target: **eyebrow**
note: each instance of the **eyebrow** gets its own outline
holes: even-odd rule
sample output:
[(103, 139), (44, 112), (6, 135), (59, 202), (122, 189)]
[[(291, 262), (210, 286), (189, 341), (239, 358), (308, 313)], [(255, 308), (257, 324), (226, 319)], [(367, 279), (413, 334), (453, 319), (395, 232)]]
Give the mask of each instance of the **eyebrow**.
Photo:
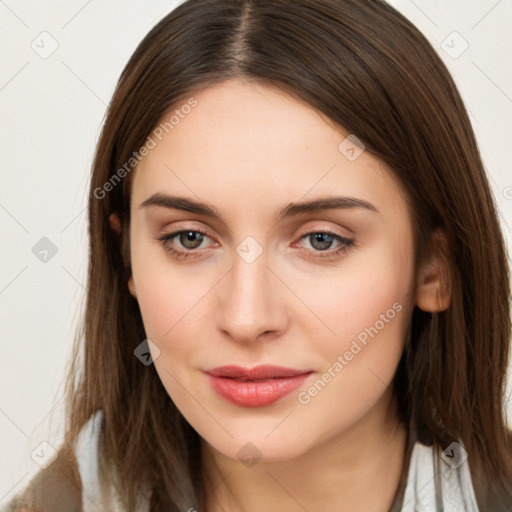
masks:
[[(280, 210), (277, 215), (277, 220), (280, 221), (283, 219), (305, 213), (309, 213), (324, 210), (362, 208), (377, 214), (379, 213), (378, 209), (370, 203), (359, 198), (342, 196), (332, 196), (304, 202), (295, 202), (290, 203)], [(206, 203), (193, 200), (183, 197), (166, 195), (157, 192), (141, 203), (138, 208), (146, 208), (156, 206), (185, 211), (221, 220), (222, 218), (217, 209)]]

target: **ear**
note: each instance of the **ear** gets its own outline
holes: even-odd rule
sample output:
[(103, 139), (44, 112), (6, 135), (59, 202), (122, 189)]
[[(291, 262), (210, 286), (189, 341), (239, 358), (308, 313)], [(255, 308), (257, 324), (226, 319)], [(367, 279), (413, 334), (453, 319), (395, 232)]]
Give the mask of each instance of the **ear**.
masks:
[[(114, 213), (110, 214), (109, 219), (109, 223), (112, 230), (119, 234), (121, 233), (121, 222), (118, 214), (114, 212)], [(131, 294), (136, 299), (136, 294), (133, 279), (131, 275), (128, 281), (128, 287)]]
[(109, 217), (109, 221), (111, 229), (119, 234), (121, 231), (121, 224), (119, 216), (117, 213), (111, 213)]
[(131, 294), (134, 298), (137, 298), (133, 278), (133, 276), (130, 276), (129, 280), (128, 278), (128, 287)]
[(432, 254), (430, 258), (424, 262), (418, 270), (418, 275), (415, 302), (420, 309), (427, 312), (439, 312), (448, 309), (451, 299), (451, 288), (450, 271), (448, 257), (448, 246), (446, 237), (443, 231), (439, 229), (433, 233), (432, 242)]

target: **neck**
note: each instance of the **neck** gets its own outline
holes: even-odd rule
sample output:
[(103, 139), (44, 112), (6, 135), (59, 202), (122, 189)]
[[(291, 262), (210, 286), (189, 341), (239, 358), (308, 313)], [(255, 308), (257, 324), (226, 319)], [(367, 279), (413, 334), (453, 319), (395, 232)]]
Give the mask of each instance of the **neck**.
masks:
[(210, 512), (258, 512), (262, 510), (321, 510), (325, 512), (340, 512), (357, 510), (361, 512), (381, 512), (391, 507), (401, 478), (407, 439), (407, 429), (398, 421), (395, 404), (389, 392), (375, 408), (347, 431), (339, 433), (291, 459), (268, 462), (262, 460), (252, 467), (247, 467), (239, 461), (224, 456), (202, 439), (203, 468), (205, 475), (205, 511)]

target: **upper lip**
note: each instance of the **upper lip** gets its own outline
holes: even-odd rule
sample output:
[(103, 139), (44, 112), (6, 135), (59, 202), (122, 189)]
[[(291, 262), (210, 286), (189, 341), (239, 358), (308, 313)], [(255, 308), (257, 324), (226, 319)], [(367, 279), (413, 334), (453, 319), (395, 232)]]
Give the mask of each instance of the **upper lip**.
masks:
[(207, 370), (206, 373), (212, 376), (219, 377), (235, 378), (247, 380), (254, 380), (278, 378), (294, 377), (300, 375), (311, 373), (311, 370), (294, 369), (271, 365), (262, 365), (251, 368), (251, 369), (233, 365), (228, 365)]

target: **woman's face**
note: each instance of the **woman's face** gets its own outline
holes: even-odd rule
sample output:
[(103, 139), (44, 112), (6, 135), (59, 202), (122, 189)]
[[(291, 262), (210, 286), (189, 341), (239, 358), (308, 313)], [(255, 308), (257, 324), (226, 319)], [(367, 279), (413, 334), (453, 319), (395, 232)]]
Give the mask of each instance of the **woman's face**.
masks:
[[(156, 370), (171, 399), (195, 430), (219, 453), (233, 459), (260, 458), (268, 461), (290, 459), (335, 438), (340, 439), (381, 424), (391, 399), (391, 385), (402, 351), (412, 307), (413, 245), (410, 218), (406, 203), (389, 170), (310, 107), (271, 87), (231, 80), (194, 94), (195, 101), (175, 106), (164, 121), (179, 109), (173, 122), (152, 134), (152, 147), (133, 175), (130, 228), (132, 269), (130, 288), (139, 303), (147, 338), (151, 339)], [(215, 378), (207, 372), (232, 364), (248, 370), (261, 365), (280, 366), (282, 370), (244, 376), (219, 370)]]

